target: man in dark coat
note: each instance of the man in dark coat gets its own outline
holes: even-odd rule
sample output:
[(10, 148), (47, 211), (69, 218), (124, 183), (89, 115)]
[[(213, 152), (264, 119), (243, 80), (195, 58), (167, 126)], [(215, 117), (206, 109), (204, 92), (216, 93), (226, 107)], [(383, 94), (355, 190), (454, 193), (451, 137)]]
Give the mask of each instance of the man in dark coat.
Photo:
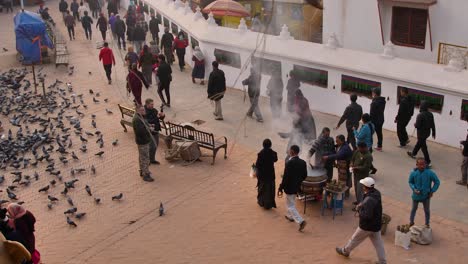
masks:
[(381, 88), (376, 87), (372, 89), (372, 97), (373, 97), (370, 108), (370, 118), (373, 125), (374, 125), (375, 131), (377, 135), (377, 145), (376, 150), (380, 151), (382, 150), (382, 146), (383, 136), (382, 129), (384, 122), (384, 114), (386, 103), (385, 97), (381, 97)]
[(417, 131), (417, 142), (412, 152), (406, 152), (410, 157), (415, 158), (415, 157), (421, 148), (428, 168), (432, 167), (431, 166), (431, 162), (430, 157), (428, 152), (426, 140), (430, 136), (432, 130), (432, 136), (434, 140), (436, 137), (436, 132), (433, 114), (428, 111), (429, 104), (425, 101), (421, 101), (420, 108), (420, 112), (417, 117), (415, 127)]
[(350, 96), (351, 104), (347, 106), (342, 116), (339, 121), (337, 126), (336, 129), (339, 129), (340, 125), (345, 121), (346, 121), (347, 136), (347, 142), (350, 143), (353, 148), (353, 150), (356, 150), (356, 140), (354, 134), (353, 127), (358, 129), (359, 125), (359, 122), (361, 119), (363, 113), (362, 108), (359, 104), (356, 103), (357, 99), (357, 95), (355, 94), (351, 94)]
[(344, 248), (338, 247), (336, 248), (336, 252), (340, 255), (348, 257), (353, 249), (363, 242), (366, 238), (370, 238), (373, 244), (377, 254), (379, 264), (387, 264), (386, 259), (384, 245), (381, 235), (382, 215), (382, 204), (380, 192), (374, 188), (375, 182), (370, 176), (361, 180), (360, 183), (363, 187), (364, 197), (363, 201), (356, 206), (359, 213), (359, 226)]
[(159, 42), (159, 26), (160, 22), (155, 16), (155, 14), (151, 14), (151, 18), (149, 22), (149, 29), (151, 33), (153, 41), (155, 41), (158, 46)]
[(79, 4), (78, 5), (77, 0), (73, 0), (71, 4), (70, 5), (70, 11), (71, 11), (74, 18), (76, 20), (80, 21), (80, 17), (78, 12)]
[(91, 40), (92, 38), (92, 29), (91, 25), (93, 24), (93, 21), (91, 17), (89, 17), (88, 12), (89, 11), (84, 11), (84, 14), (82, 18), (81, 19), (82, 26), (85, 32), (86, 38), (87, 39)]
[(124, 50), (126, 48), (125, 39), (126, 26), (123, 20), (120, 19), (120, 15), (118, 13), (116, 16), (116, 19), (114, 23), (115, 33), (117, 35), (118, 45), (119, 49), (121, 49), (121, 42)]
[(150, 98), (145, 100), (145, 109), (146, 115), (145, 117), (151, 129), (151, 133), (153, 138), (150, 142), (150, 148), (149, 152), (150, 158), (150, 163), (158, 165), (161, 163), (156, 160), (156, 153), (159, 143), (159, 131), (161, 131), (160, 120), (163, 120), (165, 116), (164, 112), (159, 112), (154, 106), (154, 100)]
[[(172, 71), (171, 67), (166, 61), (166, 59), (164, 55), (160, 54), (159, 57), (160, 64), (157, 71), (157, 77), (159, 78), (160, 82), (158, 89), (158, 94), (163, 104), (169, 107), (170, 107), (170, 84), (172, 80)], [(166, 101), (163, 96), (162, 92), (164, 89), (166, 96)]]
[(286, 163), (284, 171), (283, 178), (278, 190), (278, 195), (280, 198), (283, 194), (283, 190), (286, 194), (286, 198), (287, 214), (285, 217), (288, 221), (298, 223), (300, 232), (305, 228), (306, 222), (300, 215), (297, 210), (295, 204), (295, 199), (303, 181), (304, 181), (307, 176), (307, 166), (306, 162), (298, 157), (300, 150), (299, 146), (295, 145), (290, 147), (289, 154), (290, 158)]
[(286, 88), (287, 92), (287, 106), (288, 112), (292, 113), (295, 109), (294, 108), (296, 91), (299, 90), (300, 86), (300, 82), (295, 75), (294, 71), (291, 71), (289, 75), (290, 77), (288, 80)]
[(259, 104), (260, 91), (261, 81), (261, 74), (253, 67), (251, 67), (250, 72), (250, 76), (246, 79), (242, 81), (242, 84), (248, 86), (248, 94), (250, 102), (250, 107), (247, 113), (246, 114), (247, 116), (252, 118), (254, 113), (258, 122), (263, 122), (263, 118), (258, 104)]
[(110, 17), (112, 13), (116, 14), (118, 13), (117, 4), (116, 5), (115, 1), (111, 0), (109, 2), (108, 0), (107, 7), (108, 13), (108, 17)]
[(266, 209), (276, 208), (275, 197), (275, 172), (274, 163), (278, 161), (277, 153), (271, 149), (272, 143), (270, 139), (265, 139), (263, 142), (263, 149), (258, 153), (257, 160), (255, 165), (257, 170), (257, 190), (258, 188), (257, 202), (260, 206)]
[(149, 154), (149, 149), (151, 138), (150, 129), (148, 124), (144, 118), (146, 113), (144, 106), (138, 105), (136, 109), (136, 112), (133, 118), (132, 123), (134, 131), (136, 143), (138, 147), (139, 159), (140, 173), (140, 177), (142, 177), (144, 181), (150, 182), (154, 181), (149, 170), (150, 159)]
[(208, 89), (207, 87), (208, 99), (209, 99), (215, 102), (215, 110), (214, 112), (215, 120), (223, 120), (223, 117), (221, 104), (221, 100), (224, 96), (226, 89), (226, 84), (225, 75), (223, 71), (219, 69), (219, 65), (217, 61), (213, 61), (212, 64), (213, 70), (210, 74), (208, 82)]
[(409, 143), (409, 139), (408, 134), (406, 130), (406, 127), (410, 121), (414, 113), (414, 103), (412, 97), (408, 96), (408, 88), (400, 88), (400, 102), (398, 112), (395, 118), (395, 122), (397, 125), (397, 133), (400, 143), (400, 147), (405, 147)]
[[(461, 141), (460, 142), (460, 143), (463, 147), (463, 152), (462, 150), (463, 157), (463, 161), (461, 167), (461, 173), (462, 175), (461, 180), (455, 182), (457, 183), (457, 184), (466, 186), (467, 188), (468, 186), (468, 135), (467, 133), (466, 139)], [(465, 113), (464, 115), (464, 119), (467, 123), (468, 121), (468, 113)]]
[(61, 0), (59, 3), (59, 10), (62, 14), (64, 20), (67, 14), (66, 11), (67, 13), (68, 8), (68, 4), (65, 0)]
[(169, 32), (169, 28), (166, 27), (164, 30), (165, 33), (163, 35), (161, 39), (161, 52), (162, 50), (164, 54), (168, 63), (172, 65), (174, 60), (173, 55), (173, 42), (174, 38), (173, 34)]

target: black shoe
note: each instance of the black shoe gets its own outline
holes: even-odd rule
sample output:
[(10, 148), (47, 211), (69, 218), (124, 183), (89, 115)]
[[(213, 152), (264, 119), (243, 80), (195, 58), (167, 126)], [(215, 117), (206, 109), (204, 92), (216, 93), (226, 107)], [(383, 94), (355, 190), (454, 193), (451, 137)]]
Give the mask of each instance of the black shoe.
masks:
[(370, 170), (370, 174), (374, 174), (378, 171), (377, 170), (376, 168), (373, 168)]
[(410, 151), (408, 151), (407, 154), (408, 156), (414, 159), (416, 158), (415, 154), (414, 156), (413, 153)]
[(337, 247), (336, 250), (336, 252), (340, 255), (341, 255), (345, 257), (349, 257), (349, 253), (345, 252), (346, 251), (342, 248)]
[(285, 214), (285, 218), (290, 222), (295, 222), (293, 221), (295, 220), (290, 217), (286, 215)]
[(154, 161), (150, 161), (151, 165), (152, 164), (160, 165), (160, 162), (155, 160)]
[(307, 224), (305, 220), (304, 220), (300, 223), (298, 231), (301, 232), (302, 232), (306, 225)]
[(151, 176), (147, 175), (143, 177), (143, 180), (147, 182), (153, 182), (154, 180)]

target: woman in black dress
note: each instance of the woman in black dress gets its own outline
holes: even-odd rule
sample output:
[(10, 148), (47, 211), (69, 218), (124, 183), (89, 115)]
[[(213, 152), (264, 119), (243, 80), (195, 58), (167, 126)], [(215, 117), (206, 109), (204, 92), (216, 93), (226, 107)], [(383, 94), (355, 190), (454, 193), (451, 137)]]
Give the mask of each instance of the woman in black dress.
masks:
[(256, 162), (257, 174), (257, 190), (258, 188), (257, 202), (260, 206), (266, 209), (276, 208), (275, 197), (275, 174), (274, 163), (278, 160), (276, 152), (271, 149), (272, 143), (270, 139), (265, 139), (263, 142), (263, 149), (258, 153), (258, 157)]

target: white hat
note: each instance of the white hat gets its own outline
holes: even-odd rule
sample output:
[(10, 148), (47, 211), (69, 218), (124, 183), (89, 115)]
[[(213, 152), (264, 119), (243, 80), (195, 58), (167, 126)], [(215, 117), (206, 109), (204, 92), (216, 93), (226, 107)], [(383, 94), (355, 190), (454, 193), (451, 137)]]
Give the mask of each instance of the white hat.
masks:
[(370, 177), (366, 177), (366, 178), (360, 180), (359, 182), (365, 186), (371, 188), (372, 186), (373, 188), (375, 184), (375, 180), (374, 179)]

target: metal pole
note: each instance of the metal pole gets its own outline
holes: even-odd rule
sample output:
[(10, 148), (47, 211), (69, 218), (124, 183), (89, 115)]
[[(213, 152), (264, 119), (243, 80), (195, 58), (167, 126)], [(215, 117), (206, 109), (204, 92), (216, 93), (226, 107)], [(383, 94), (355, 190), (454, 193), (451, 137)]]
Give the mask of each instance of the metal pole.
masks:
[(45, 95), (45, 91), (44, 78), (42, 78), (41, 81), (42, 82), (43, 96), (44, 100), (46, 98)]
[(24, 1), (22, 0), (20, 0), (21, 8), (24, 13)]
[(32, 64), (32, 70), (34, 82), (35, 93), (37, 94), (37, 86), (36, 77), (34, 64)]

